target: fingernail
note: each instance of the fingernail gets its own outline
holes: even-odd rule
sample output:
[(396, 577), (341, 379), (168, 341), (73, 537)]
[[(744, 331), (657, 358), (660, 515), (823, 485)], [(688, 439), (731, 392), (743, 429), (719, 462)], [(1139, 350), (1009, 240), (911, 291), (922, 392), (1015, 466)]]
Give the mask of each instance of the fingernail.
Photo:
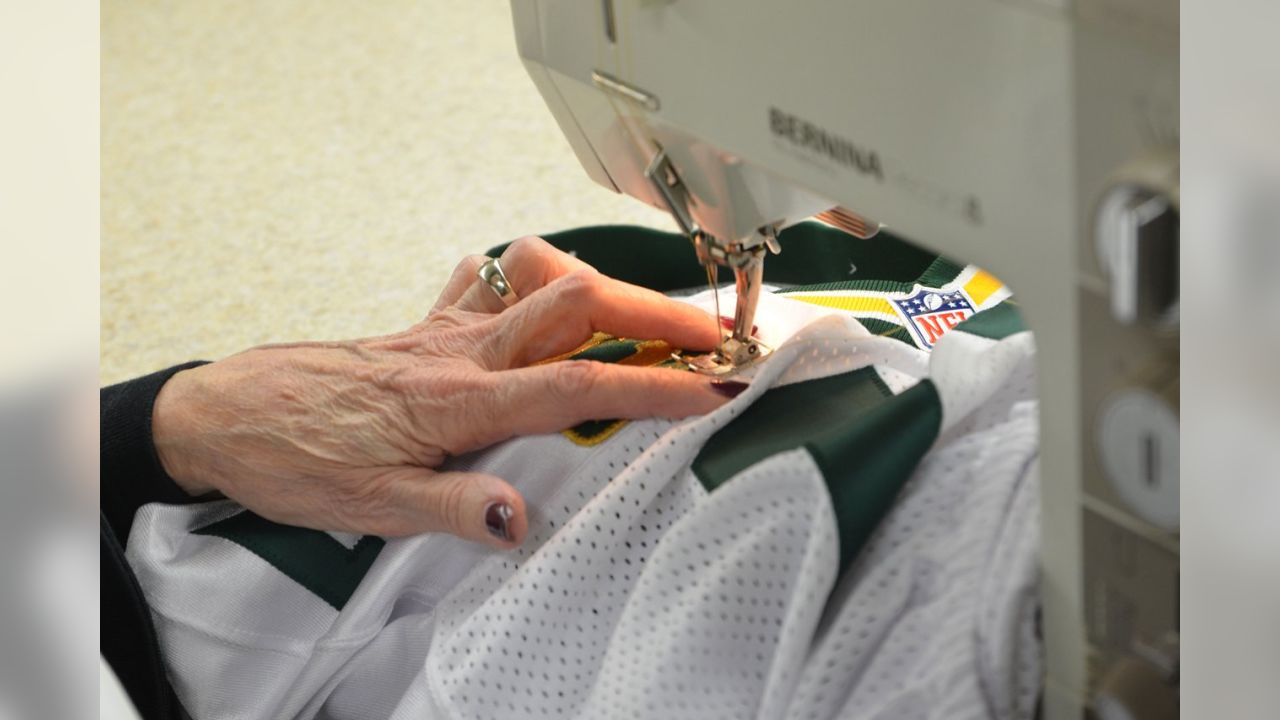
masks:
[(748, 388), (749, 384), (744, 382), (728, 380), (717, 380), (710, 383), (712, 390), (728, 398), (735, 398)]
[(494, 502), (487, 506), (485, 512), (485, 523), (490, 534), (501, 540), (509, 542), (513, 540), (509, 526), (509, 522), (514, 515), (514, 510), (509, 504), (501, 502)]
[[(732, 332), (734, 329), (734, 321), (731, 317), (720, 316), (720, 324), (723, 329)], [(758, 326), (753, 325), (751, 331), (752, 336), (758, 334)]]

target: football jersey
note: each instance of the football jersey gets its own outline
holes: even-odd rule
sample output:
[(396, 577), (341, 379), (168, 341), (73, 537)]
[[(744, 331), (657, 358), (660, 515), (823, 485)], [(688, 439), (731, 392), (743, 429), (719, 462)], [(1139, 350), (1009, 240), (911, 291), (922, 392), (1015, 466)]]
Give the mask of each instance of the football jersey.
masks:
[[(1015, 717), (1028, 715), (1038, 687), (1039, 655), (1033, 632), (1036, 486), (1028, 479), (1036, 448), (1031, 342), (1003, 288), (973, 269), (950, 266), (933, 276), (889, 286), (834, 280), (761, 297), (757, 320), (761, 340), (777, 349), (749, 370), (750, 388), (714, 413), (686, 420), (595, 421), (552, 435), (519, 438), (449, 461), (447, 468), (488, 472), (510, 480), (526, 497), (531, 528), (521, 549), (504, 552), (436, 534), (390, 540), (290, 528), (266, 521), (228, 501), (182, 506), (147, 505), (136, 517), (127, 552), (154, 615), (164, 657), (176, 690), (193, 717), (826, 717)], [(659, 343), (599, 337), (569, 356), (575, 359), (663, 365), (672, 350)], [(709, 309), (712, 299), (704, 293), (688, 300)]]

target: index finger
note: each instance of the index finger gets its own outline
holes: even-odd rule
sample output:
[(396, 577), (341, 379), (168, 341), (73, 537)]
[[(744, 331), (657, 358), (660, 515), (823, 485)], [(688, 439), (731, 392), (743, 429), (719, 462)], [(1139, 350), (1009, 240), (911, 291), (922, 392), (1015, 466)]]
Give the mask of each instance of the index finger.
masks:
[(501, 355), (508, 367), (517, 367), (562, 354), (577, 347), (597, 332), (605, 332), (620, 337), (664, 340), (675, 347), (686, 350), (706, 350), (715, 346), (721, 339), (720, 322), (713, 315), (690, 304), (669, 298), (659, 293), (604, 276), (592, 270), (582, 270), (562, 277), (511, 308), (502, 315)]
[(625, 366), (587, 360), (565, 360), (542, 365), (494, 373), (496, 391), (487, 396), (480, 414), (488, 417), (481, 423), (472, 445), (482, 446), (517, 436), (561, 431), (584, 421), (603, 419), (681, 418), (708, 413), (745, 391), (750, 386), (740, 381), (715, 379), (689, 371), (669, 368)]

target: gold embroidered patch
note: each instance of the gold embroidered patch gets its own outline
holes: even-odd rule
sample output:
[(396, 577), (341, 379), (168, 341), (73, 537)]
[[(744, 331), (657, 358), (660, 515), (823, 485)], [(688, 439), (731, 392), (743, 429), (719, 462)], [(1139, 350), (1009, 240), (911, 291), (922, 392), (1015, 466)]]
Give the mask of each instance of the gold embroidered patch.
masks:
[[(644, 367), (679, 366), (672, 358), (675, 348), (662, 340), (634, 340), (614, 337), (608, 334), (597, 332), (588, 341), (572, 351), (543, 361), (538, 364), (562, 361), (594, 361)], [(622, 419), (587, 420), (561, 432), (564, 436), (577, 445), (587, 447), (598, 445), (617, 433), (629, 421)]]
[(579, 446), (590, 447), (600, 444), (611, 437), (627, 424), (628, 420), (612, 420), (610, 421), (586, 421), (574, 427), (561, 431), (561, 434)]

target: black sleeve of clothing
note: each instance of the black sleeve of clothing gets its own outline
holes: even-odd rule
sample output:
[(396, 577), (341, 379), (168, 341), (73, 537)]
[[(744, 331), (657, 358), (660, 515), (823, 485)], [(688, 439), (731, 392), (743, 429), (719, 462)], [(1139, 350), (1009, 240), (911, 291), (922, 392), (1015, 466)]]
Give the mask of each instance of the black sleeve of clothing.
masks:
[(127, 563), (123, 548), (103, 514), (101, 519), (100, 542), (100, 651), (124, 688), (139, 715), (147, 720), (189, 720), (189, 716), (178, 699), (166, 674), (149, 608), (133, 572)]
[(190, 502), (194, 499), (183, 491), (165, 472), (154, 447), (151, 425), (154, 402), (165, 382), (180, 371), (206, 364), (200, 360), (100, 389), (100, 508), (109, 525), (123, 546), (129, 534), (134, 515), (141, 506), (151, 502), (180, 503)]
[(125, 557), (124, 548), (137, 509), (150, 502), (183, 503), (197, 501), (176, 485), (163, 469), (153, 444), (151, 423), (154, 402), (163, 384), (176, 373), (204, 363), (192, 362), (102, 389), (100, 399), (100, 584), (100, 649), (143, 719), (182, 720), (189, 718), (168, 681), (149, 608), (136, 578)]

